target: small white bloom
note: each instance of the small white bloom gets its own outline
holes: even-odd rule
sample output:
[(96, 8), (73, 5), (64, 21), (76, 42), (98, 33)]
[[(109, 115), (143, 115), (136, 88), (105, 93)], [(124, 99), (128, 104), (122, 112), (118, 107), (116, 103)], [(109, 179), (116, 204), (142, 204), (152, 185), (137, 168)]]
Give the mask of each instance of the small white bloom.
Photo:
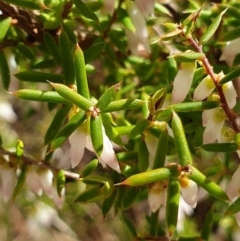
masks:
[(197, 184), (193, 181), (184, 176), (182, 177), (181, 177), (179, 181), (181, 186), (181, 190), (182, 196), (185, 202), (192, 207), (195, 208), (197, 204), (197, 195), (198, 189)]
[(236, 133), (235, 132), (232, 128), (225, 126), (221, 129), (220, 135), (218, 137), (218, 142), (221, 143), (229, 143), (233, 141)]
[(227, 194), (231, 200), (237, 199), (235, 198), (239, 196), (240, 196), (240, 165), (239, 165), (237, 170), (234, 173), (231, 180), (228, 185), (227, 190)]
[(155, 0), (135, 0), (135, 2), (138, 8), (141, 12), (145, 18), (147, 18), (152, 15), (153, 15), (154, 11), (154, 8)]
[(105, 9), (108, 14), (112, 15), (114, 11), (115, 5), (116, 0), (104, 0), (103, 3)]
[(237, 96), (237, 94), (232, 82), (231, 81), (226, 83), (223, 86), (223, 91), (229, 107), (232, 109), (236, 104)]
[(11, 104), (5, 101), (0, 101), (0, 118), (10, 123), (12, 123), (16, 122), (17, 118), (17, 116), (14, 111)]
[(192, 82), (194, 74), (196, 67), (196, 63), (194, 62), (190, 62), (192, 63), (182, 63), (180, 66), (180, 68), (173, 82), (172, 100), (171, 101), (172, 104), (182, 102), (186, 97), (190, 89)]
[(53, 178), (53, 174), (51, 170), (49, 170), (45, 169), (47, 170), (42, 170), (42, 171), (37, 174), (39, 174), (39, 178), (41, 182), (44, 192), (51, 198), (52, 198), (52, 192)]
[(158, 138), (151, 134), (150, 132), (146, 132), (145, 135), (145, 141), (149, 154), (149, 165), (151, 169), (153, 166), (153, 164), (157, 148), (158, 142)]
[(220, 58), (221, 61), (227, 61), (225, 62), (229, 65), (227, 66), (232, 66), (235, 57), (239, 52), (240, 54), (240, 38), (227, 42), (226, 46), (222, 48), (222, 54)]
[(159, 182), (153, 183), (149, 189), (148, 196), (148, 203), (150, 207), (152, 212), (156, 212), (160, 207), (162, 204), (165, 208), (166, 203), (167, 193), (167, 182), (165, 181), (161, 182)]
[[(224, 124), (225, 120), (225, 114), (222, 108), (218, 107), (211, 110), (209, 110), (206, 112), (204, 113), (207, 113), (207, 118), (206, 117), (202, 118), (205, 119), (206, 122), (206, 127), (203, 134), (203, 142), (204, 144), (209, 143), (216, 141)], [(207, 119), (207, 122), (206, 120)]]
[(12, 196), (15, 186), (17, 182), (17, 177), (15, 168), (12, 168), (8, 166), (6, 166), (1, 168), (1, 194), (4, 201), (4, 202), (8, 202)]
[(215, 86), (210, 76), (209, 75), (205, 77), (200, 83), (197, 87), (194, 92), (194, 97), (193, 95), (194, 100), (202, 100), (206, 98), (211, 94), (215, 87)]
[[(70, 155), (71, 163), (73, 168), (77, 166), (80, 162), (81, 161), (84, 154), (84, 149), (86, 148), (94, 153), (95, 151), (93, 147), (90, 135), (87, 133), (86, 129), (82, 128), (78, 128), (69, 138), (69, 141), (71, 146), (70, 151)], [(105, 132), (105, 128), (102, 129), (103, 133), (103, 149), (101, 154), (99, 158), (99, 161), (105, 169), (106, 165), (107, 165), (118, 172), (120, 172), (120, 168), (115, 155), (112, 144), (107, 136)]]

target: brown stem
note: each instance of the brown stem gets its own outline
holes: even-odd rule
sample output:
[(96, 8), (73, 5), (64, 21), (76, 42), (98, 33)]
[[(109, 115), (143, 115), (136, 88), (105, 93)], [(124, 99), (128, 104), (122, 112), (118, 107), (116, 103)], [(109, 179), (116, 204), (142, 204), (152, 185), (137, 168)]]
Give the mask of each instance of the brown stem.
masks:
[[(55, 173), (59, 171), (59, 169), (55, 167), (50, 164), (43, 161), (39, 161), (39, 162), (32, 159), (28, 157), (24, 156), (22, 156), (22, 161), (27, 164), (37, 166), (45, 169), (49, 169)], [(64, 170), (65, 177), (72, 179), (79, 179), (80, 175), (79, 174)], [(15, 152), (11, 152), (6, 150), (2, 148), (0, 148), (0, 155), (7, 155), (17, 159), (18, 158)]]
[(233, 112), (229, 107), (224, 94), (223, 91), (222, 85), (220, 85), (215, 73), (214, 72), (206, 56), (203, 52), (202, 49), (202, 48), (198, 43), (198, 42), (191, 37), (190, 37), (187, 39), (191, 45), (197, 52), (202, 53), (204, 54), (204, 57), (202, 58), (202, 62), (206, 72), (211, 78), (215, 86), (220, 98), (221, 106), (223, 109), (234, 131), (239, 132), (239, 129), (237, 125), (235, 120), (235, 116)]

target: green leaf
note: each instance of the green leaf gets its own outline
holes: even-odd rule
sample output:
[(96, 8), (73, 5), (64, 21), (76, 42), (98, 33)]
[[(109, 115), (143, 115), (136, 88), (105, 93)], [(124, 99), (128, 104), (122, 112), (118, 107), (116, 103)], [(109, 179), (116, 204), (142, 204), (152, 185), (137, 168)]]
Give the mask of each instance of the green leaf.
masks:
[(98, 157), (98, 159), (101, 155), (103, 148), (103, 131), (102, 126), (103, 128), (101, 116), (97, 116), (95, 117), (91, 116), (90, 123), (90, 130), (92, 143), (95, 151)]
[(231, 41), (240, 37), (240, 26), (236, 27), (235, 26), (232, 30), (226, 31), (228, 32), (224, 34), (221, 39), (223, 41)]
[(175, 231), (178, 219), (178, 211), (180, 196), (180, 186), (179, 182), (173, 179), (169, 179), (168, 186), (167, 200), (166, 207), (166, 219), (168, 227), (169, 236), (171, 237)]
[(233, 110), (235, 113), (240, 113), (240, 101), (238, 101), (234, 107)]
[(14, 75), (21, 81), (36, 82), (47, 83), (47, 81), (50, 81), (56, 83), (62, 83), (64, 79), (64, 76), (62, 75), (57, 74), (53, 73), (40, 72), (36, 71), (23, 71), (16, 74)]
[(149, 120), (145, 119), (138, 121), (136, 125), (131, 131), (129, 135), (129, 139), (131, 139), (137, 136), (138, 135), (142, 134), (150, 125), (151, 123)]
[(140, 193), (141, 189), (137, 187), (128, 187), (122, 200), (122, 204), (121, 205), (123, 210), (129, 209), (133, 204), (137, 198), (139, 193)]
[(27, 166), (28, 165), (24, 164), (23, 165), (21, 168), (21, 172), (18, 178), (18, 180), (13, 192), (13, 199), (15, 199), (17, 195), (21, 192), (23, 187), (24, 187), (24, 183), (26, 178), (27, 172)]
[(89, 187), (76, 198), (75, 202), (89, 203), (93, 203), (103, 199), (104, 198), (100, 191), (100, 186), (98, 185), (94, 185), (96, 186), (91, 186)]
[(232, 215), (240, 211), (240, 197), (228, 207), (224, 214), (224, 216), (228, 215)]
[(227, 195), (222, 189), (221, 187), (220, 187), (214, 182), (209, 179), (197, 169), (196, 168), (192, 166), (189, 166), (186, 168), (190, 170), (187, 170), (186, 175), (187, 177), (195, 182), (204, 189), (210, 194), (216, 198), (223, 201), (229, 201), (229, 199)]
[(111, 112), (119, 111), (124, 110), (139, 108), (143, 106), (146, 102), (142, 100), (138, 99), (120, 99), (122, 100), (114, 101), (110, 102), (106, 108), (103, 108), (105, 109), (101, 111), (102, 113)]
[(238, 67), (236, 68), (227, 74), (221, 79), (219, 83), (222, 84), (224, 84), (232, 80), (233, 80), (239, 76), (240, 76), (240, 67)]
[(114, 191), (111, 195), (111, 196), (107, 198), (103, 201), (102, 208), (102, 213), (104, 217), (105, 217), (108, 212), (109, 212), (113, 205), (115, 201), (117, 195), (117, 191)]
[(31, 48), (22, 43), (18, 43), (17, 48), (17, 49), (22, 55), (31, 60), (34, 60), (36, 56), (35, 55), (31, 49), (29, 49)]
[(27, 100), (43, 102), (56, 103), (62, 104), (66, 104), (70, 105), (71, 103), (62, 97), (55, 91), (46, 91), (27, 89), (22, 89), (15, 92), (11, 92), (13, 95), (18, 97), (19, 98)]
[(103, 185), (100, 190), (101, 194), (106, 198), (110, 197), (113, 192), (114, 189), (113, 182), (112, 180), (107, 180), (109, 181), (105, 181), (103, 184)]
[(94, 171), (95, 171), (97, 167), (99, 162), (98, 159), (94, 159), (88, 163), (83, 169), (81, 172), (81, 175), (79, 175), (83, 178), (87, 177), (89, 175)]
[(133, 175), (126, 179), (122, 182), (117, 185), (139, 186), (146, 185), (154, 182), (161, 181), (167, 179), (171, 177), (175, 177), (179, 176), (179, 166), (176, 164), (172, 164), (172, 165), (167, 167), (161, 168), (156, 169), (148, 171), (138, 174)]
[(80, 108), (85, 111), (89, 111), (90, 107), (94, 106), (93, 105), (93, 103), (89, 100), (80, 95), (73, 90), (66, 86), (62, 84), (58, 84), (50, 83), (52, 87), (56, 90), (57, 93), (70, 102), (74, 104)]
[(217, 17), (205, 31), (201, 38), (200, 42), (203, 44), (205, 44), (213, 35), (219, 26), (221, 22), (222, 18), (222, 17), (225, 13), (228, 10), (226, 9), (220, 13)]
[(107, 89), (99, 99), (96, 105), (96, 107), (100, 109), (100, 111), (104, 110), (112, 101), (116, 95), (116, 94), (118, 91), (120, 87), (120, 83), (119, 83), (117, 84), (116, 84)]
[(79, 45), (77, 45), (74, 54), (74, 63), (76, 80), (77, 88), (78, 93), (87, 99), (90, 99), (89, 89), (88, 86), (88, 82), (86, 73), (86, 69), (84, 57), (83, 53)]
[(59, 170), (57, 174), (57, 184), (56, 182), (57, 186), (57, 192), (59, 197), (62, 197), (62, 191), (65, 186), (65, 180), (66, 182), (65, 173), (63, 170)]
[(206, 151), (213, 152), (235, 152), (238, 148), (237, 144), (235, 143), (212, 143), (208, 144), (205, 144), (200, 147)]
[(1, 28), (0, 35), (0, 41), (1, 43), (4, 38), (8, 30), (11, 25), (12, 19), (13, 18), (10, 17), (2, 19), (0, 21), (0, 30)]
[(142, 172), (146, 171), (149, 165), (149, 154), (145, 141), (141, 140), (139, 143), (138, 152), (138, 167), (141, 172)]
[(63, 29), (59, 37), (59, 46), (61, 57), (63, 67), (63, 71), (65, 79), (65, 84), (69, 86), (74, 84), (75, 80), (75, 71), (73, 61), (72, 50), (71, 52), (70, 42), (67, 34)]
[(11, 78), (10, 75), (10, 71), (6, 57), (4, 52), (0, 52), (0, 73), (1, 79), (3, 83), (4, 88), (7, 90), (9, 87), (10, 82)]
[(133, 238), (137, 237), (137, 232), (135, 226), (134, 228), (134, 224), (130, 221), (130, 218), (127, 218), (123, 212), (121, 215), (121, 219), (127, 228)]
[(185, 135), (181, 120), (175, 112), (173, 112), (172, 124), (172, 128), (174, 137), (175, 145), (177, 151), (179, 162), (182, 165), (180, 166), (185, 166), (192, 163), (192, 159), (190, 151), (188, 145)]
[(98, 23), (99, 21), (99, 20), (96, 14), (81, 0), (73, 0), (73, 1), (77, 8), (84, 17)]
[(71, 134), (83, 123), (86, 118), (85, 112), (80, 110), (79, 110), (69, 121), (57, 135), (54, 140), (53, 140), (51, 144), (50, 151), (53, 151), (62, 145)]
[(160, 41), (168, 41), (172, 39), (181, 33), (183, 31), (180, 29), (176, 29), (168, 33), (163, 35), (160, 39), (162, 40)]
[(157, 148), (155, 156), (153, 163), (153, 169), (155, 169), (159, 168), (164, 167), (167, 152), (168, 144), (168, 137), (169, 137), (168, 133), (167, 128), (166, 129), (162, 131), (159, 137), (158, 141)]
[(97, 58), (104, 49), (106, 45), (106, 43), (104, 42), (98, 42), (94, 44), (88, 49), (84, 52), (85, 62), (85, 63), (89, 63), (91, 61)]
[(136, 29), (131, 19), (127, 13), (124, 9), (120, 8), (118, 12), (119, 16), (119, 20), (123, 25), (125, 28), (133, 32), (134, 33)]
[(55, 40), (52, 36), (53, 35), (47, 34), (49, 33), (44, 32), (43, 38), (44, 42), (46, 45), (48, 50), (51, 54), (53, 57), (55, 62), (60, 65), (61, 63), (61, 56), (59, 48)]
[(70, 105), (66, 105), (59, 108), (59, 109), (55, 115), (50, 125), (45, 134), (44, 139), (44, 145), (46, 145), (52, 142), (55, 137), (59, 131), (66, 118), (68, 114), (71, 109), (71, 107)]
[(203, 224), (201, 230), (201, 238), (204, 240), (209, 240), (209, 236), (210, 237), (213, 224), (214, 218), (213, 212), (213, 208), (211, 208), (208, 212), (206, 216)]
[(172, 55), (171, 55), (167, 58), (174, 58), (176, 61), (181, 62), (186, 62), (184, 63), (190, 62), (194, 62), (194, 61), (203, 59), (205, 55), (203, 53), (199, 53), (195, 52), (191, 51), (193, 52), (185, 52)]

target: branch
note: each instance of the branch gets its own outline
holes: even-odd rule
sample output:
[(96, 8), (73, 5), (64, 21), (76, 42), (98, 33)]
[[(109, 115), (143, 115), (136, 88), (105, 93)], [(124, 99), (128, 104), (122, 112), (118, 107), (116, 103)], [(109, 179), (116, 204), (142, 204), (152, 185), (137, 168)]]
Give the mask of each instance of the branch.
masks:
[[(21, 160), (25, 163), (29, 165), (37, 166), (45, 169), (49, 169), (55, 173), (61, 170), (53, 166), (49, 163), (43, 161), (39, 161), (39, 162), (32, 159), (28, 157), (24, 156), (22, 156)], [(64, 173), (66, 178), (75, 179), (79, 179), (80, 177), (80, 175), (76, 173), (69, 171), (64, 170)], [(0, 147), (0, 155), (7, 155), (17, 159), (18, 158), (15, 152), (11, 152), (4, 149)]]

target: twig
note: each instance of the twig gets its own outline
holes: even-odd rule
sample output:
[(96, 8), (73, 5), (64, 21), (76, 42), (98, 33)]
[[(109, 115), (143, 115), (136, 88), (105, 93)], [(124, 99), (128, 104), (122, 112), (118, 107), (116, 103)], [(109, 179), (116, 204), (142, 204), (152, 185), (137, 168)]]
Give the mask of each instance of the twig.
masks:
[[(36, 161), (28, 157), (24, 156), (22, 156), (22, 161), (27, 164), (37, 166), (45, 169), (49, 169), (55, 173), (61, 170), (53, 166), (49, 163), (42, 161)], [(64, 173), (66, 178), (75, 179), (79, 179), (80, 177), (80, 175), (76, 173), (69, 171), (64, 170)], [(7, 155), (17, 159), (18, 158), (15, 152), (11, 152), (6, 150), (2, 148), (0, 148), (0, 155)]]

